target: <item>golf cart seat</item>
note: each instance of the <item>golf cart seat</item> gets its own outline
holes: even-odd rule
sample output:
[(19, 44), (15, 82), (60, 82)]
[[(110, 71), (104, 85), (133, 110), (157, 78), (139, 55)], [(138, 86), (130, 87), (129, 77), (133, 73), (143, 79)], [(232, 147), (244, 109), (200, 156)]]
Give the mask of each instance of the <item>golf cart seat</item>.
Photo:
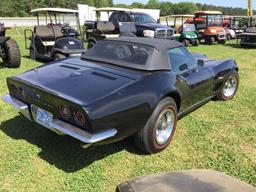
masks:
[(112, 23), (114, 22), (102, 21), (98, 21), (97, 24), (97, 31), (98, 31), (104, 35), (104, 36), (108, 38), (115, 37), (119, 37), (119, 34), (116, 33), (116, 28), (114, 24)]
[(113, 23), (112, 22), (98, 21), (97, 24), (97, 28), (99, 31), (108, 33), (109, 32), (113, 32), (115, 29), (115, 27)]
[(35, 32), (38, 37), (43, 41), (53, 41), (58, 38), (63, 37), (63, 33), (61, 31), (61, 27), (57, 25), (51, 26), (53, 27), (49, 27), (46, 25), (40, 25), (35, 28)]

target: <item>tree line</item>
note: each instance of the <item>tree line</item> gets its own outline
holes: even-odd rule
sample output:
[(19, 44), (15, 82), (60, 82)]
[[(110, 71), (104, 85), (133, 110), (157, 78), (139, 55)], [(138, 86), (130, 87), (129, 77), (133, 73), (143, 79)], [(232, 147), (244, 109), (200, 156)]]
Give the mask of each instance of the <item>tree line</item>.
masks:
[[(218, 10), (222, 12), (227, 15), (247, 15), (247, 10), (248, 9), (217, 6), (210, 5), (206, 4), (186, 2), (175, 3), (164, 1), (153, 0), (149, 0), (147, 4), (145, 4), (138, 2), (134, 2), (130, 5), (124, 4), (113, 4), (113, 0), (10, 0), (0, 0), (0, 17), (22, 17), (31, 15), (30, 10), (35, 8), (44, 7), (51, 7), (74, 8), (76, 9), (78, 3), (98, 7), (106, 7), (110, 6), (130, 8), (141, 8), (156, 9), (160, 9), (161, 16), (176, 14), (192, 14), (198, 10)], [(254, 9), (254, 15), (256, 12)]]

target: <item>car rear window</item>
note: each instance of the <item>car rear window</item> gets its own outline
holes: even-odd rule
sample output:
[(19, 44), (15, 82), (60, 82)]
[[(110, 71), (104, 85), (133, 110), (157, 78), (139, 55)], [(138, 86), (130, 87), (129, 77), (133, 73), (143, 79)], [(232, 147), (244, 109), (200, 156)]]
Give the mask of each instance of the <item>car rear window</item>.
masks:
[(154, 50), (154, 48), (150, 46), (139, 44), (123, 42), (117, 41), (118, 42), (112, 41), (98, 41), (95, 46), (88, 50), (82, 57), (82, 58), (86, 59), (90, 59), (108, 62), (108, 63), (112, 63), (117, 65), (119, 64), (123, 66), (126, 65), (138, 65), (146, 65), (148, 61)]

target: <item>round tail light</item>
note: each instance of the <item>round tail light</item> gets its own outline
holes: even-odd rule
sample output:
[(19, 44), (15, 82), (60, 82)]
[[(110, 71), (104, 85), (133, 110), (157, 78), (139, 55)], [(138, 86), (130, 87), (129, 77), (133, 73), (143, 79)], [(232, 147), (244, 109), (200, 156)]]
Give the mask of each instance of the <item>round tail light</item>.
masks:
[(18, 93), (18, 89), (14, 84), (10, 84), (9, 86), (11, 94), (14, 96), (17, 96)]
[(83, 126), (85, 123), (85, 118), (84, 114), (80, 111), (76, 111), (75, 110), (74, 115), (75, 122), (81, 126)]
[(62, 105), (60, 108), (60, 110), (61, 116), (65, 118), (66, 119), (68, 119), (70, 116), (70, 110), (68, 106)]

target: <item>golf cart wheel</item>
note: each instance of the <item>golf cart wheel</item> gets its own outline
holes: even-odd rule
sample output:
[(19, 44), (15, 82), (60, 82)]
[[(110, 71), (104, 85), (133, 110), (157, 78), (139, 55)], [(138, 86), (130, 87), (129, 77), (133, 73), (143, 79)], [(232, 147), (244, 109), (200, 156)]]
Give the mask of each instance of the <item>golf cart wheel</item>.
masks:
[(18, 45), (16, 41), (12, 39), (10, 39), (5, 43), (4, 48), (4, 53), (5, 55), (3, 59), (4, 65), (9, 68), (18, 68), (20, 66), (21, 60), (21, 56), (20, 51)]
[(226, 37), (228, 42), (229, 41), (233, 38), (230, 37), (232, 36), (228, 34)]
[(89, 49), (93, 47), (96, 43), (93, 41), (89, 41), (87, 47)]
[(218, 100), (224, 100), (222, 101), (230, 100), (234, 97), (237, 91), (239, 84), (239, 76), (237, 71), (230, 73), (229, 75), (223, 86), (217, 94), (217, 96), (216, 94)]
[(183, 40), (182, 41), (182, 42), (185, 47), (189, 46), (190, 42), (189, 40), (185, 39)]
[(192, 44), (194, 46), (199, 46), (200, 43), (198, 39), (197, 39), (193, 41)]
[(163, 150), (168, 146), (171, 141), (176, 128), (177, 120), (177, 109), (175, 101), (172, 98), (169, 97), (162, 99), (158, 104), (150, 117), (144, 128), (134, 135), (135, 141), (136, 144), (139, 149), (149, 154), (155, 153), (159, 152)]
[(206, 44), (211, 45), (215, 42), (215, 38), (213, 37), (207, 37), (205, 40), (205, 42)]
[(219, 40), (218, 43), (221, 44), (225, 44), (226, 42), (226, 40)]
[(58, 53), (54, 55), (54, 59), (55, 61), (60, 60), (66, 58), (66, 56), (62, 54)]

